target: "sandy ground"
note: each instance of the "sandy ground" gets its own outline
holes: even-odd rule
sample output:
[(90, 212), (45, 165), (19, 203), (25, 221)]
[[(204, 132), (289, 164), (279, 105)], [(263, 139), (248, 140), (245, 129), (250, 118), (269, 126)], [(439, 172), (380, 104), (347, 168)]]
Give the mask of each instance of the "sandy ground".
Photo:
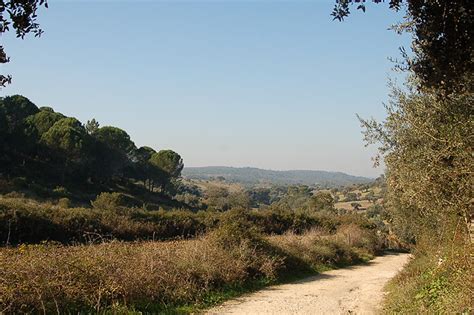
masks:
[(220, 306), (209, 310), (207, 314), (345, 314), (373, 314), (377, 312), (384, 295), (383, 286), (398, 273), (409, 259), (409, 254), (388, 254), (376, 258), (365, 265), (356, 266), (325, 272), (319, 275), (288, 284), (274, 286), (227, 302)]

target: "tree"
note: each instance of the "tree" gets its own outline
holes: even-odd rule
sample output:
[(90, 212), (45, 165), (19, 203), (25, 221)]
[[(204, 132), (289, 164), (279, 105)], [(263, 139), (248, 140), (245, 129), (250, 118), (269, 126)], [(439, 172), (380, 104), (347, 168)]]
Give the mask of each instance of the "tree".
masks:
[(436, 93), (420, 92), (413, 88), (407, 92), (394, 87), (391, 101), (387, 106), (388, 116), (385, 122), (379, 123), (373, 120), (360, 120), (365, 129), (365, 138), (368, 143), (380, 143), (379, 149), (387, 166), (387, 195), (388, 205), (395, 221), (409, 225), (414, 229), (410, 232), (419, 240), (424, 237), (441, 242), (446, 237), (468, 235), (473, 195), (473, 181), (474, 163), (472, 154), (474, 127), (472, 118), (474, 114), (474, 95), (468, 92), (452, 94), (449, 98), (439, 98)]
[(313, 196), (311, 198), (309, 203), (311, 208), (315, 210), (333, 210), (334, 208), (334, 200), (332, 196), (329, 192), (319, 191)]
[(364, 197), (368, 200), (375, 204), (378, 199), (374, 192), (372, 191), (371, 191)]
[(225, 211), (229, 210), (231, 206), (229, 202), (229, 192), (226, 188), (217, 186), (213, 186), (209, 188), (208, 188), (206, 192), (205, 191), (207, 205), (215, 210), (220, 211)]
[(271, 203), (271, 190), (268, 188), (256, 188), (249, 190), (248, 193), (252, 206), (257, 207), (261, 205), (270, 205)]
[(49, 147), (57, 151), (59, 151), (68, 156), (73, 156), (77, 157), (80, 156), (86, 146), (88, 141), (86, 132), (81, 123), (76, 118), (63, 118), (55, 123), (50, 129), (41, 136), (41, 141)]
[(98, 129), (91, 136), (97, 141), (94, 148), (96, 160), (96, 165), (97, 175), (104, 179), (109, 180), (114, 176), (118, 176), (119, 178), (123, 178), (127, 169), (131, 166), (134, 155), (136, 149), (135, 145), (131, 140), (129, 135), (123, 130), (119, 128), (110, 126), (106, 126)]
[(184, 167), (183, 160), (179, 154), (171, 150), (162, 150), (153, 154), (150, 159), (150, 163), (155, 167), (163, 171), (168, 177), (172, 178), (176, 178), (180, 176), (181, 172)]
[[(414, 73), (418, 79), (416, 83), (418, 89), (423, 88), (431, 89), (436, 95), (447, 96), (453, 92), (472, 91), (473, 87), (472, 77), (474, 69), (474, 39), (473, 35), (474, 29), (474, 6), (470, 0), (389, 0), (389, 7), (394, 10), (400, 10), (404, 4), (407, 10), (405, 21), (393, 27), (397, 32), (410, 32), (413, 36), (412, 47), (414, 58), (410, 58), (403, 48), (402, 53), (405, 60), (399, 67)], [(350, 14), (350, 4), (357, 3), (357, 8), (365, 11), (366, 7), (361, 1), (351, 0), (338, 0), (334, 8), (332, 15), (335, 19), (342, 20)], [(376, 3), (380, 3), (380, 0), (372, 0)]]
[(174, 188), (176, 179), (181, 175), (181, 172), (184, 166), (181, 156), (177, 153), (171, 150), (163, 150), (152, 154), (149, 160), (151, 167), (151, 173), (153, 177), (153, 182), (159, 186), (161, 191), (164, 192), (168, 191), (172, 196), (175, 190)]
[(81, 123), (76, 118), (63, 118), (55, 123), (51, 128), (41, 136), (41, 143), (47, 146), (51, 150), (54, 155), (62, 160), (61, 182), (65, 182), (65, 176), (67, 172), (73, 172), (76, 168), (84, 166), (86, 164), (91, 142), (91, 140)]
[[(9, 31), (11, 26), (15, 30), (16, 36), (23, 39), (27, 34), (32, 33), (37, 37), (41, 36), (42, 31), (37, 22), (37, 10), (42, 6), (48, 7), (47, 0), (0, 0), (0, 36), (3, 36), (3, 33)], [(10, 60), (5, 51), (3, 45), (0, 45), (0, 63), (2, 64), (6, 63)], [(9, 75), (0, 74), (0, 87), (4, 87), (11, 82), (11, 76)]]
[(39, 112), (38, 107), (25, 97), (20, 95), (15, 95), (11, 96), (0, 98), (0, 107), (6, 121), (6, 132), (11, 134), (18, 131), (24, 127), (24, 121), (28, 116), (33, 115)]
[(244, 191), (236, 191), (238, 192), (233, 192), (229, 194), (228, 199), (228, 203), (229, 201), (230, 208), (235, 208), (250, 209), (251, 205), (250, 199), (248, 194)]
[(26, 120), (27, 125), (32, 128), (33, 128), (36, 133), (40, 136), (44, 133), (48, 131), (56, 122), (66, 117), (59, 113), (54, 112), (51, 108), (47, 107), (42, 107), (39, 112), (33, 115), (29, 116)]
[(119, 128), (110, 126), (106, 126), (98, 129), (94, 132), (94, 137), (98, 140), (104, 144), (109, 148), (119, 152), (129, 157), (132, 155), (136, 148), (134, 143), (131, 140), (129, 135), (123, 130)]
[(154, 184), (153, 180), (156, 176), (154, 168), (151, 164), (150, 161), (151, 156), (156, 152), (152, 147), (142, 146), (136, 150), (134, 155), (136, 160), (134, 164), (132, 177), (143, 181), (144, 185), (148, 190), (153, 191)]
[(152, 155), (156, 153), (156, 151), (152, 148), (147, 146), (143, 146), (139, 148), (138, 148), (135, 153), (137, 160), (141, 162), (148, 162), (152, 156)]
[(354, 192), (348, 192), (345, 196), (345, 201), (355, 201), (359, 200), (357, 194)]
[(85, 126), (85, 128), (88, 134), (92, 135), (98, 131), (100, 126), (100, 124), (93, 118), (92, 120), (88, 120)]
[(26, 119), (31, 115), (36, 114), (39, 110), (35, 104), (25, 97), (17, 95), (0, 98), (0, 159), (2, 162), (0, 168), (10, 168), (16, 165), (24, 164), (28, 156), (33, 151), (37, 141), (37, 138), (28, 137)]

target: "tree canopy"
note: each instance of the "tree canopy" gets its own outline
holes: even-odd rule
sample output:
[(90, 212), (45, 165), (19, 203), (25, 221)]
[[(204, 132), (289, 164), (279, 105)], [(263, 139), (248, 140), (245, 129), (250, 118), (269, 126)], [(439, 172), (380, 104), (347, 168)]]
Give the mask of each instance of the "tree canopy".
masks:
[(144, 146), (137, 149), (127, 132), (119, 128), (112, 126), (99, 127), (99, 123), (93, 118), (84, 126), (78, 119), (55, 112), (52, 108), (44, 107), (39, 108), (25, 97), (17, 95), (0, 98), (0, 173), (9, 176), (23, 176), (33, 180), (39, 180), (52, 185), (69, 183), (79, 185), (89, 182), (106, 184), (118, 179), (141, 183), (148, 189), (153, 191), (156, 185), (161, 188), (161, 193), (174, 194), (173, 181), (180, 177), (184, 165), (181, 156), (172, 150), (155, 151), (153, 148)]

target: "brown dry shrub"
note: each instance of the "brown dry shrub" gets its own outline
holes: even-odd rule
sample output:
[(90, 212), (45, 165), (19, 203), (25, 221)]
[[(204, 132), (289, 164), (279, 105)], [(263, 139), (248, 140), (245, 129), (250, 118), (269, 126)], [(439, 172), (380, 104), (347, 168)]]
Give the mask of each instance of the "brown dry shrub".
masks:
[(336, 239), (343, 242), (351, 247), (368, 249), (366, 250), (373, 254), (379, 251), (383, 248), (383, 244), (381, 242), (383, 240), (375, 235), (373, 230), (369, 230), (361, 228), (360, 226), (353, 223), (344, 224), (339, 227), (335, 236)]
[(114, 242), (95, 245), (85, 245), (69, 247), (54, 245), (24, 245), (17, 248), (5, 248), (0, 250), (0, 311), (7, 313), (45, 311), (47, 313), (58, 310), (81, 311), (101, 311), (114, 304), (129, 305), (145, 305), (151, 301), (160, 304), (186, 303), (196, 301), (211, 290), (220, 288), (225, 285), (242, 283), (254, 277), (275, 277), (282, 261), (243, 240), (231, 250), (225, 248), (210, 235), (198, 239), (185, 241), (130, 243)]

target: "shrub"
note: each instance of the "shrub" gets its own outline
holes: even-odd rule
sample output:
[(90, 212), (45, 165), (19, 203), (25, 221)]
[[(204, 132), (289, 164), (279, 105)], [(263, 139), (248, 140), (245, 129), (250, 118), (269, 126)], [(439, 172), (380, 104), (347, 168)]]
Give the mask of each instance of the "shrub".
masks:
[(16, 192), (17, 191), (12, 191), (4, 195), (5, 197), (10, 198), (23, 198), (25, 197), (24, 193)]
[[(121, 194), (102, 193), (96, 200), (92, 209), (84, 208), (70, 208), (58, 207), (50, 203), (40, 203), (29, 199), (0, 197), (0, 227), (6, 227), (0, 229), (0, 242), (4, 242), (8, 237), (12, 244), (23, 242), (30, 243), (39, 243), (44, 240), (52, 240), (67, 244), (78, 242), (86, 242), (112, 238), (122, 240), (162, 240), (174, 238), (187, 238), (202, 234), (217, 227), (221, 221), (226, 221), (227, 229), (236, 228), (234, 235), (238, 235), (242, 229), (249, 233), (258, 228), (263, 234), (282, 234), (288, 231), (293, 231), (300, 234), (315, 227), (327, 232), (335, 232), (340, 225), (353, 223), (364, 229), (376, 229), (375, 225), (358, 214), (354, 214), (338, 216), (315, 213), (297, 213), (286, 211), (277, 212), (269, 210), (262, 211), (234, 210), (224, 213), (208, 211), (199, 211), (195, 213), (187, 210), (148, 210), (141, 208), (130, 208), (122, 206)], [(9, 226), (11, 234), (6, 233)]]
[(62, 208), (70, 208), (72, 204), (69, 198), (62, 198), (58, 200), (58, 206), (60, 206)]
[(66, 197), (70, 195), (70, 194), (66, 188), (62, 186), (58, 186), (53, 189), (53, 191), (54, 195), (58, 197)]
[(97, 196), (95, 200), (91, 202), (92, 206), (97, 209), (117, 211), (122, 210), (127, 207), (139, 207), (143, 205), (133, 197), (125, 194), (115, 192), (111, 193), (103, 192)]
[[(363, 258), (355, 251), (321, 230), (314, 230), (302, 235), (290, 234), (263, 238), (257, 233), (244, 233), (240, 238), (233, 233), (247, 227), (248, 221), (237, 211), (229, 215), (214, 233), (191, 240), (163, 242), (148, 242), (134, 243), (112, 242), (94, 245), (64, 246), (46, 243), (39, 245), (22, 245), (16, 248), (0, 248), (0, 300), (2, 311), (6, 313), (51, 313), (59, 311), (66, 313), (92, 313), (123, 312), (166, 313), (167, 306), (186, 305), (206, 300), (210, 293), (256, 281), (266, 281), (311, 270), (322, 265), (335, 265), (358, 261)], [(231, 224), (231, 219), (243, 220), (236, 224)], [(221, 242), (220, 236), (232, 241)]]

